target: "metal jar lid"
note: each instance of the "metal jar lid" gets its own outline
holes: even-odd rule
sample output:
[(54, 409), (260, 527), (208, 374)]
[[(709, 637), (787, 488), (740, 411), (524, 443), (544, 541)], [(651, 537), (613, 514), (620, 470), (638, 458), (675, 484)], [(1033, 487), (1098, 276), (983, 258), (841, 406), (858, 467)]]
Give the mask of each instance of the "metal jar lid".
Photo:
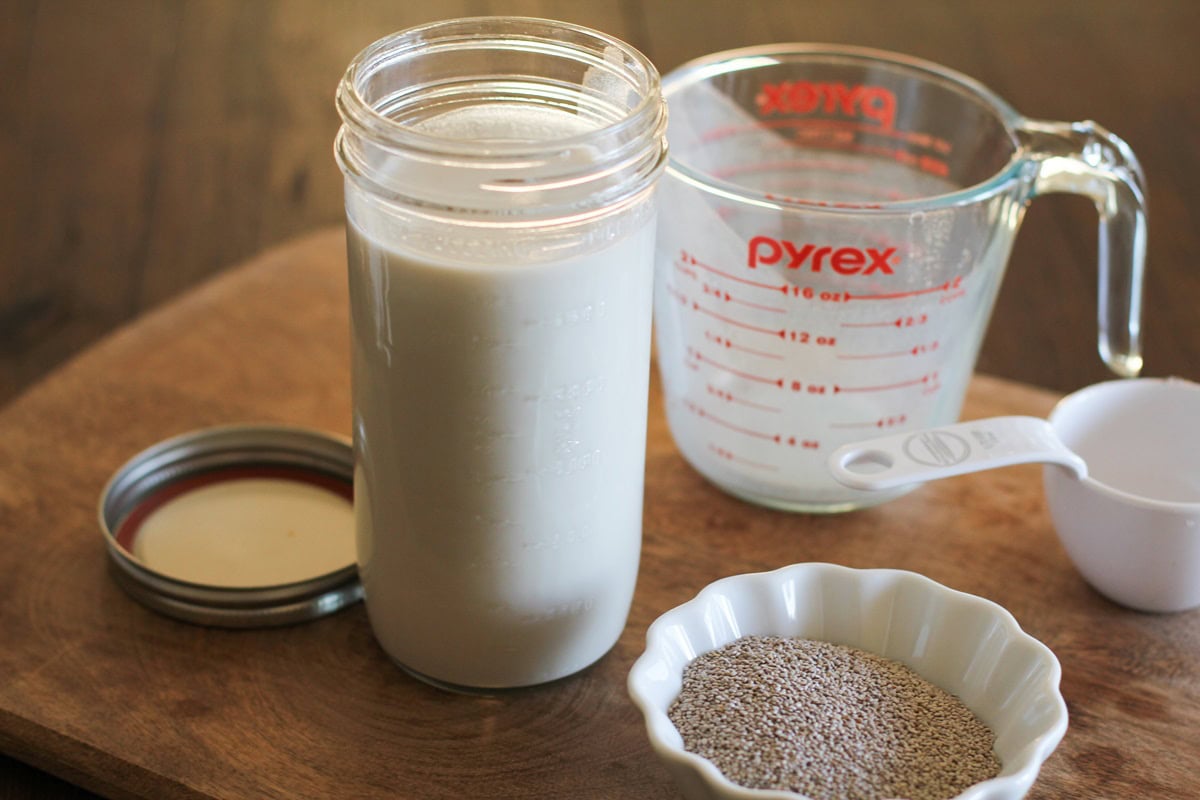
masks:
[[(240, 425), (197, 430), (159, 443), (136, 455), (116, 471), (102, 492), (99, 504), (99, 519), (115, 580), (138, 601), (157, 611), (188, 622), (231, 628), (265, 627), (305, 621), (332, 613), (363, 598), (355, 562), (325, 564), (312, 573), (260, 584), (223, 585), (221, 581), (198, 580), (151, 563), (134, 551), (138, 534), (152, 516), (189, 493), (202, 488), (243, 493), (242, 507), (256, 508), (259, 499), (253, 492), (280, 485), (301, 497), (327, 492), (352, 505), (353, 457), (349, 441), (313, 430), (275, 425)], [(227, 541), (237, 542), (243, 531), (221, 526), (219, 533)], [(199, 536), (190, 532), (187, 542), (204, 542), (206, 528), (201, 526)], [(292, 502), (274, 495), (262, 497), (263, 503)], [(336, 503), (323, 493), (320, 502), (331, 502), (337, 514)], [(242, 525), (224, 520), (214, 526)], [(312, 535), (298, 538), (311, 543)]]

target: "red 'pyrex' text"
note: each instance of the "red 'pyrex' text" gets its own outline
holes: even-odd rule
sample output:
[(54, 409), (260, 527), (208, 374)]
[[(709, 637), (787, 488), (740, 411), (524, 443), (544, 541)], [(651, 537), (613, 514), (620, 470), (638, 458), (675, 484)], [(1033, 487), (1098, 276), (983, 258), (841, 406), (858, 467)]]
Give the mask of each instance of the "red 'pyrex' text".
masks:
[(818, 274), (826, 265), (836, 273), (845, 275), (881, 273), (894, 274), (890, 260), (896, 251), (895, 247), (882, 250), (870, 248), (820, 246), (812, 243), (797, 244), (787, 240), (780, 240), (766, 236), (756, 236), (750, 239), (748, 247), (748, 266), (755, 269), (759, 264), (772, 265), (780, 263), (786, 254), (788, 261), (783, 265), (788, 269), (800, 270), (806, 268)]
[(760, 117), (775, 114), (807, 115), (820, 111), (827, 115), (839, 115), (852, 118), (863, 118), (878, 124), (883, 130), (891, 130), (895, 121), (896, 107), (896, 96), (891, 90), (877, 86), (858, 85), (848, 86), (842, 83), (817, 83), (806, 81), (786, 81), (774, 84), (763, 84), (756, 99)]

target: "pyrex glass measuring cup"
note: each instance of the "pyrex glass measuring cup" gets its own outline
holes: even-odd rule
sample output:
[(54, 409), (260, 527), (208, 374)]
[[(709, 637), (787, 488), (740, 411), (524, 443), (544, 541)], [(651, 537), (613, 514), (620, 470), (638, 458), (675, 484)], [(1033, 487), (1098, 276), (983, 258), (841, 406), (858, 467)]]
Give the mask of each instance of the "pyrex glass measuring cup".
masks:
[(657, 354), (670, 429), (684, 457), (710, 481), (748, 500), (789, 510), (840, 511), (880, 502), (905, 490), (871, 494), (836, 484), (825, 468), (825, 459), (837, 446), (876, 433), (936, 426), (957, 419), (1013, 240), (1029, 202), (1041, 193), (1072, 192), (1093, 198), (1099, 214), (1099, 351), (1116, 375), (1131, 376), (1140, 372), (1140, 306), (1146, 234), (1144, 180), (1134, 154), (1122, 140), (1093, 124), (1026, 120), (978, 82), (935, 65), (903, 56), (857, 48), (788, 44), (724, 52), (685, 65), (663, 79), (669, 107), (671, 160), (662, 186), (656, 277)]

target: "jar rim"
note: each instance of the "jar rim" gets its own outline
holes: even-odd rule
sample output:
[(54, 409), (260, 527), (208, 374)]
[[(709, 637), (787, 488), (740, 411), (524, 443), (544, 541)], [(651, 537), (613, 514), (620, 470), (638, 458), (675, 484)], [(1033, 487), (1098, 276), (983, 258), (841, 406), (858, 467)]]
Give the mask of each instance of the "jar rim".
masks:
[[(499, 159), (506, 160), (544, 153), (547, 149), (578, 144), (596, 136), (617, 133), (624, 129), (644, 126), (652, 130), (657, 124), (665, 129), (665, 103), (662, 98), (660, 75), (651, 61), (636, 48), (616, 38), (586, 26), (535, 17), (507, 16), (478, 16), (437, 21), (401, 30), (375, 41), (358, 53), (348, 66), (337, 88), (336, 104), (344, 125), (370, 137), (374, 144), (413, 153), (482, 160)], [(418, 130), (396, 121), (380, 110), (361, 93), (361, 82), (383, 66), (417, 51), (440, 47), (488, 49), (503, 46), (510, 49), (519, 44), (523, 49), (568, 55), (593, 66), (613, 68), (621, 66), (610, 58), (614, 53), (626, 58), (625, 73), (631, 78), (640, 96), (621, 118), (580, 133), (538, 140), (488, 140), (485, 145), (478, 140), (447, 137)]]
[[(470, 17), (431, 23), (397, 32), (366, 47), (350, 64), (338, 88), (337, 105), (344, 122), (335, 141), (335, 155), (348, 181), (375, 198), (440, 218), (509, 224), (585, 216), (619, 206), (652, 186), (667, 164), (666, 106), (657, 69), (641, 52), (616, 38), (583, 26), (531, 17)], [(515, 109), (517, 138), (480, 135), (451, 135), (423, 129), (423, 124), (464, 109), (490, 106)], [(573, 115), (582, 125), (544, 127), (532, 117), (527, 130), (522, 116), (527, 108)]]

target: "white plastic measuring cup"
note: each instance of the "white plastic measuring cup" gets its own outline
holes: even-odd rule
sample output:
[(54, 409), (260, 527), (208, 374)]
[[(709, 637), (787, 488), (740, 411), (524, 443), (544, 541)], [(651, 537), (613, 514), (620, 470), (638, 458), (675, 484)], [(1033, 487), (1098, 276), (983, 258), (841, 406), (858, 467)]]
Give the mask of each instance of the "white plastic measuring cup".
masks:
[(1114, 381), (1093, 385), (1063, 398), (1046, 421), (1030, 417), (991, 418), (859, 442), (840, 447), (831, 454), (828, 467), (836, 480), (854, 489), (879, 490), (1019, 463), (1046, 462), (1043, 487), (1058, 536), (1078, 570), (1101, 593), (1126, 606), (1147, 611), (1178, 611), (1200, 606), (1200, 384), (1174, 378)]
[(979, 83), (927, 62), (872, 50), (790, 43), (719, 53), (682, 66), (663, 79), (669, 109), (670, 160), (660, 190), (655, 300), (658, 359), (669, 426), (682, 455), (704, 476), (729, 492), (762, 504), (791, 510), (842, 511), (895, 496), (854, 494), (828, 477), (824, 459), (837, 446), (875, 432), (910, 431), (956, 420), (1017, 229), (1031, 199), (1049, 192), (1077, 192), (1093, 198), (1100, 216), (1100, 354), (1118, 376), (1135, 376), (1141, 368), (1139, 333), (1145, 226), (1142, 175), (1132, 151), (1118, 138), (1091, 123), (1055, 123), (1026, 120)]

